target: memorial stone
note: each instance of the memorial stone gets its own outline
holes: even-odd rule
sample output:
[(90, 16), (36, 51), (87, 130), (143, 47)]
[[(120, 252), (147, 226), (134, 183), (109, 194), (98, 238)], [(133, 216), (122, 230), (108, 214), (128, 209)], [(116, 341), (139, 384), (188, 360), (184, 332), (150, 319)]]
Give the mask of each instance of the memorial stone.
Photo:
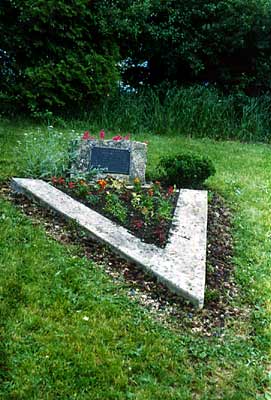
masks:
[(130, 182), (137, 178), (139, 178), (142, 183), (145, 183), (145, 176), (147, 153), (147, 145), (141, 142), (126, 140), (112, 140), (86, 139), (76, 143), (77, 147), (77, 156), (75, 161), (72, 166), (72, 174), (82, 173), (86, 173), (92, 169), (96, 169), (100, 170), (98, 177), (100, 178), (109, 175), (115, 178)]

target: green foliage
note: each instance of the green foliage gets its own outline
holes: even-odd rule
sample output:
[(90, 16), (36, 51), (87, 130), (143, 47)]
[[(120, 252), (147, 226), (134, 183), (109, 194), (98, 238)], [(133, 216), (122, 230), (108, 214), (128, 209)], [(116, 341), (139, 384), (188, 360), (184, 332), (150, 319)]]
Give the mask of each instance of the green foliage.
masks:
[(215, 174), (215, 169), (213, 163), (207, 158), (191, 153), (184, 153), (180, 154), (164, 156), (160, 161), (158, 167), (162, 174), (161, 179), (168, 184), (175, 185), (179, 188), (193, 188), (202, 186), (203, 182), (211, 176)]
[(155, 209), (154, 198), (147, 193), (140, 192), (136, 191), (136, 192), (132, 193), (133, 197), (131, 203), (133, 207), (134, 208), (140, 212), (146, 223), (148, 223), (151, 221), (155, 214)]
[(122, 223), (126, 222), (127, 216), (127, 211), (125, 206), (122, 202), (119, 197), (116, 193), (107, 193), (106, 198), (105, 211), (109, 213), (119, 221)]
[(33, 114), (39, 116), (47, 112), (70, 111), (92, 103), (107, 95), (115, 86), (118, 75), (116, 65), (118, 58), (118, 49), (114, 43), (104, 31), (102, 21), (97, 19), (97, 3), (86, 0), (76, 0), (69, 4), (63, 0), (59, 2), (43, 0), (36, 1), (34, 6), (32, 0), (7, 0), (0, 6), (0, 25), (1, 47), (6, 60), (0, 74), (1, 80), (0, 95), (10, 107), (29, 111)]
[(173, 210), (172, 211), (172, 206), (168, 201), (163, 198), (159, 198), (158, 201), (158, 205), (157, 209), (156, 214), (157, 219), (162, 220), (169, 220), (172, 218), (172, 214)]
[(15, 150), (17, 157), (20, 157), (22, 163), (21, 170), (21, 175), (26, 177), (37, 178), (49, 178), (53, 176), (61, 176), (66, 174), (70, 164), (69, 144), (74, 136), (74, 132), (70, 130), (69, 134), (65, 135), (61, 132), (49, 127), (47, 131), (41, 133), (40, 130), (24, 132), (24, 140), (19, 141), (18, 146)]
[(95, 194), (88, 194), (86, 197), (87, 202), (91, 205), (89, 206), (95, 206), (99, 204), (100, 199), (98, 195), (97, 194), (93, 195)]
[[(87, 183), (83, 180), (80, 180), (80, 184), (76, 185), (74, 191), (75, 189), (75, 192), (76, 196), (81, 197), (79, 198), (87, 196), (89, 192), (89, 187)], [(74, 177), (73, 180), (74, 182)]]
[[(112, 96), (116, 90), (121, 68), (124, 80), (138, 87), (143, 83), (153, 86), (157, 85), (162, 86), (164, 95), (168, 85), (208, 81), (220, 86), (225, 90), (246, 91), (250, 94), (255, 94), (270, 88), (271, 50), (269, 39), (271, 27), (271, 5), (267, 0), (194, 0), (177, 2), (173, 0), (139, 0), (135, 1), (125, 0), (75, 0), (73, 2), (37, 0), (33, 6), (33, 0), (3, 0), (0, 9), (1, 64), (0, 71), (0, 111), (16, 113), (20, 110), (27, 111), (37, 117), (45, 117), (51, 112), (69, 116), (71, 111), (82, 110), (97, 103), (101, 105), (108, 95)], [(121, 60), (125, 60), (127, 65), (119, 68)], [(140, 63), (148, 61), (148, 67), (142, 67)]]
[(91, 131), (97, 131), (102, 127), (123, 134), (123, 132), (142, 133), (150, 132), (154, 134), (177, 134), (192, 137), (206, 137), (225, 140), (236, 139), (243, 141), (271, 141), (271, 122), (270, 118), (271, 96), (263, 95), (257, 98), (253, 98), (241, 93), (226, 95), (216, 88), (199, 85), (194, 85), (187, 87), (168, 89), (162, 99), (158, 91), (149, 89), (135, 93), (122, 93), (106, 98), (101, 107), (96, 107), (79, 115), (79, 120), (75, 119), (71, 122), (76, 129), (84, 130), (87, 124)]
[[(271, 9), (270, 2), (266, 0), (202, 0), (180, 1), (168, 0), (162, 1), (156, 0), (151, 2), (137, 2), (138, 8), (132, 4), (123, 10), (123, 15), (128, 15), (131, 26), (136, 9), (140, 17), (140, 26), (128, 29), (130, 41), (121, 46), (123, 54), (130, 57), (130, 66), (124, 74), (124, 78), (133, 85), (137, 84), (141, 81), (154, 85), (166, 82), (179, 83), (201, 81), (215, 82), (225, 89), (232, 88), (245, 89), (255, 93), (262, 89), (270, 89), (271, 49), (268, 39), (270, 33)], [(148, 68), (139, 67), (143, 61), (148, 61)]]

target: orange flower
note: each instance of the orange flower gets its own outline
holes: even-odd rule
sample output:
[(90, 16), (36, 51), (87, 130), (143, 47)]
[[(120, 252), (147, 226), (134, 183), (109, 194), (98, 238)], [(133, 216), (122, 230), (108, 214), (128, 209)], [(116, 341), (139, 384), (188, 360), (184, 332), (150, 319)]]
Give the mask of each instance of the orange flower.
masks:
[(98, 180), (97, 182), (102, 189), (104, 189), (107, 184), (107, 181), (103, 179)]

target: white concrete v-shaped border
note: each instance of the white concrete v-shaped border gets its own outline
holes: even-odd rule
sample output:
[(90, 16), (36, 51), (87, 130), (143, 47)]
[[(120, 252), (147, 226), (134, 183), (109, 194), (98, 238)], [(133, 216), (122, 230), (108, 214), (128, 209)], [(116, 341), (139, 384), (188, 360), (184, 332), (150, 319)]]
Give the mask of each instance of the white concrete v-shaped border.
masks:
[(169, 240), (164, 250), (154, 245), (144, 243), (125, 229), (96, 212), (90, 209), (44, 181), (31, 179), (13, 178), (11, 184), (14, 191), (24, 194), (69, 219), (76, 221), (82, 228), (86, 229), (93, 238), (107, 244), (117, 253), (130, 261), (134, 262), (147, 271), (153, 274), (172, 291), (190, 300), (196, 307), (201, 308), (204, 302), (205, 273), (206, 265), (207, 219), (207, 191), (180, 189), (179, 197), (175, 211), (169, 236)]

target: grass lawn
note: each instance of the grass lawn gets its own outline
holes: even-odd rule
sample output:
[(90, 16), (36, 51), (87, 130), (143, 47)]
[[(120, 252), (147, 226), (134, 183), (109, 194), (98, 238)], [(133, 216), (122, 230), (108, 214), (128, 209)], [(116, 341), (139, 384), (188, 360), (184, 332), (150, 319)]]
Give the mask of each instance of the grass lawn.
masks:
[[(270, 341), (271, 257), (270, 247), (271, 231), (271, 149), (268, 145), (231, 142), (217, 142), (207, 139), (196, 140), (178, 136), (162, 136), (146, 134), (136, 138), (148, 141), (148, 175), (154, 175), (159, 157), (165, 153), (188, 149), (208, 155), (214, 162), (218, 173), (208, 181), (209, 188), (223, 195), (234, 211), (235, 279), (240, 288), (239, 295), (234, 301), (234, 306), (247, 311), (246, 317), (227, 319), (224, 337), (205, 337), (186, 329), (179, 330), (165, 326), (152, 318), (147, 311), (127, 297), (124, 282), (115, 283), (102, 269), (88, 259), (79, 257), (76, 246), (60, 244), (47, 236), (42, 225), (38, 225), (25, 216), (11, 203), (0, 197), (0, 292), (1, 298), (0, 399), (84, 399), (189, 400), (193, 399), (226, 400), (271, 399)], [(26, 132), (32, 132), (37, 138), (46, 133), (46, 128), (32, 126), (27, 122), (13, 123), (2, 120), (0, 124), (0, 180), (4, 181), (13, 176), (21, 176), (24, 156), (23, 147)], [(64, 136), (70, 131), (68, 126), (62, 131)]]

